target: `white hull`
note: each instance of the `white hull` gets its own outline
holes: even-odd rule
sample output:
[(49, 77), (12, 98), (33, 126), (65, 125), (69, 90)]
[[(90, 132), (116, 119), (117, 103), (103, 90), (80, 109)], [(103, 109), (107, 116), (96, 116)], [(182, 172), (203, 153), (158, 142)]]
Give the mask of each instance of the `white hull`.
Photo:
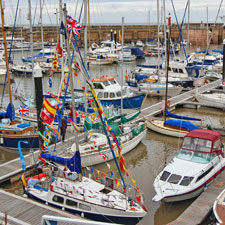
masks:
[(218, 95), (212, 94), (196, 94), (195, 97), (199, 103), (204, 104), (211, 107), (218, 108), (225, 108), (225, 94), (216, 94)]
[(224, 210), (223, 212), (225, 205), (224, 199), (225, 197), (225, 188), (219, 195), (213, 205), (213, 212), (216, 218), (219, 223), (219, 224), (223, 224), (225, 222), (224, 220), (224, 215), (223, 217)]
[(168, 136), (179, 137), (183, 137), (190, 131), (184, 131), (180, 130), (167, 127), (163, 125), (164, 121), (158, 120), (156, 120), (146, 119), (147, 125), (148, 128), (158, 133), (163, 134)]
[[(93, 153), (87, 154), (84, 153), (84, 154), (81, 153), (82, 162), (82, 166), (85, 167), (102, 163), (113, 159), (113, 156), (110, 149), (106, 149), (108, 150), (102, 150), (101, 153), (106, 155), (107, 156), (106, 159), (103, 159), (102, 155), (100, 155), (98, 151), (93, 151)], [(123, 143), (122, 153), (123, 155), (129, 152), (137, 146), (142, 140), (146, 135), (147, 130), (145, 128), (145, 130), (131, 140), (127, 141), (128, 142)]]

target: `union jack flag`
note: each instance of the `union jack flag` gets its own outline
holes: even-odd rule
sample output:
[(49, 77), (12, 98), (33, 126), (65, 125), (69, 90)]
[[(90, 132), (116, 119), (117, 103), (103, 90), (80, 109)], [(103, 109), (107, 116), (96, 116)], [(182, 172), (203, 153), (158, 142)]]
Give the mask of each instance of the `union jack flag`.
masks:
[(83, 27), (84, 26), (82, 26), (75, 20), (71, 17), (69, 16), (67, 16), (67, 22), (68, 28), (68, 32), (71, 32), (72, 30), (73, 34), (78, 35), (80, 34), (81, 30)]
[(26, 105), (22, 105), (24, 106), (20, 106), (19, 110), (18, 110), (20, 114), (20, 115), (27, 116), (29, 115), (29, 107)]

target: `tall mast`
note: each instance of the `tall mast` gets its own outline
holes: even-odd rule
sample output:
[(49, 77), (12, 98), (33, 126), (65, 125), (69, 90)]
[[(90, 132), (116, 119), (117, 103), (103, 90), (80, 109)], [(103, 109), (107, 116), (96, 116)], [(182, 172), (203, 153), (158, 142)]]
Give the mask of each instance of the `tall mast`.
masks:
[[(89, 17), (91, 17), (87, 14), (89, 14), (89, 0), (83, 0), (84, 6), (84, 64), (87, 69), (87, 19), (89, 24)], [(85, 91), (85, 95), (86, 97), (87, 89), (87, 83), (86, 80), (84, 85), (85, 87), (84, 93)], [(87, 112), (87, 101), (85, 101), (85, 112)]]
[(42, 13), (42, 0), (40, 0), (40, 16), (41, 30), (41, 36), (42, 50), (43, 54), (42, 58), (44, 58), (44, 41), (43, 32), (43, 28)]
[(123, 60), (124, 44), (124, 17), (122, 17), (122, 57), (121, 70), (121, 74), (122, 72), (121, 77), (121, 110), (120, 112), (122, 117), (123, 111)]
[(188, 51), (188, 55), (190, 52), (190, 42), (189, 35), (189, 31), (190, 27), (189, 29), (190, 17), (190, 0), (188, 0), (188, 24), (187, 37)]
[(12, 102), (12, 97), (11, 86), (10, 75), (8, 63), (7, 47), (6, 38), (6, 36), (4, 26), (5, 22), (4, 21), (4, 12), (2, 2), (2, 0), (0, 0), (1, 8), (1, 15), (2, 25), (3, 41), (4, 46), (5, 60), (6, 64), (7, 80), (8, 84), (9, 98), (11, 104)]

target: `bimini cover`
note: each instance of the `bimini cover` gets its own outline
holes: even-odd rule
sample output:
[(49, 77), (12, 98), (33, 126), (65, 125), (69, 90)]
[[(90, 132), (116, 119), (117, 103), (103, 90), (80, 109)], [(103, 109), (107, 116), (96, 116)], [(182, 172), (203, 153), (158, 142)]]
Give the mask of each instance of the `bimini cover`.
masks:
[(164, 123), (164, 125), (168, 125), (173, 126), (185, 128), (191, 131), (196, 129), (200, 129), (199, 128), (198, 126), (194, 124), (189, 121), (178, 120), (168, 119), (170, 120), (166, 120)]
[(71, 172), (75, 172), (80, 173), (82, 172), (81, 164), (81, 160), (80, 153), (81, 152), (77, 151), (76, 152), (72, 158), (66, 158), (50, 155), (52, 154), (40, 154), (40, 157), (45, 158), (46, 160), (54, 162), (68, 167)]

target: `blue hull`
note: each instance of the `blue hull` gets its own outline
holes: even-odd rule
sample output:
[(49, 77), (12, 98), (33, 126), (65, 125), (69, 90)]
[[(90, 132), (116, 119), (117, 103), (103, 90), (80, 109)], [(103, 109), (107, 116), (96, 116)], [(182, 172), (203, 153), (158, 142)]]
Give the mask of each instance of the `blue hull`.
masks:
[[(64, 209), (68, 212), (73, 214), (83, 216), (86, 218), (96, 221), (106, 222), (117, 223), (121, 224), (134, 225), (138, 223), (143, 218), (141, 217), (126, 217), (112, 216), (104, 215), (99, 212), (100, 213), (90, 213), (81, 211), (77, 209), (78, 210), (73, 209), (69, 209), (65, 207)], [(26, 193), (29, 198), (30, 198), (43, 203), (45, 204), (45, 201), (42, 200), (31, 194), (27, 192)], [(61, 209), (63, 208), (57, 205), (50, 203), (47, 204), (54, 207)]]
[(0, 137), (0, 146), (2, 146), (8, 148), (18, 149), (18, 143), (19, 141), (24, 141), (24, 140), (28, 141), (28, 144), (26, 144), (22, 142), (21, 143), (21, 145), (20, 143), (22, 149), (28, 149), (35, 148), (39, 148), (39, 139), (38, 137), (26, 138), (10, 138)]
[[(124, 98), (123, 101), (123, 108), (126, 109), (136, 109), (141, 107), (144, 96), (145, 95), (139, 95), (132, 97), (128, 98)], [(114, 105), (114, 107), (116, 107), (120, 108), (121, 106), (121, 99), (117, 99), (119, 100), (100, 100), (100, 101), (103, 106), (107, 106)]]

